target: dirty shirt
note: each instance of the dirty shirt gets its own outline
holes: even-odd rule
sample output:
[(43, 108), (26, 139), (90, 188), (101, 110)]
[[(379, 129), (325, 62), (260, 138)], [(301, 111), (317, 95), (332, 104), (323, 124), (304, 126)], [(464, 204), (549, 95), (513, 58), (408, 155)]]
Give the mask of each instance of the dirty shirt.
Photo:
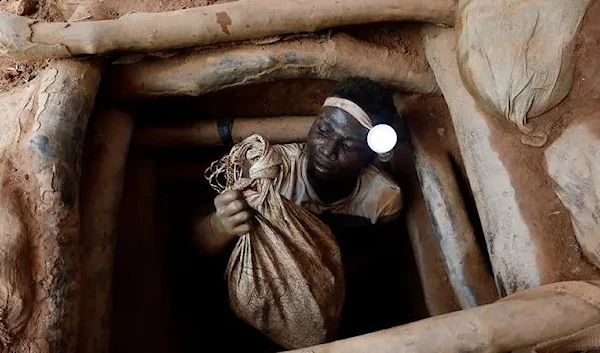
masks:
[(306, 168), (307, 158), (303, 144), (286, 144), (272, 146), (276, 151), (282, 155), (283, 163), (280, 177), (277, 179), (276, 188), (281, 195), (317, 215), (343, 215), (365, 220), (372, 224), (393, 220), (399, 213), (402, 206), (402, 195), (399, 187), (386, 175), (376, 168), (371, 166), (363, 170), (352, 193), (344, 199), (328, 204), (322, 202), (308, 181)]
[(394, 267), (393, 258), (398, 255), (392, 251), (396, 239), (402, 236), (398, 222), (403, 200), (400, 188), (389, 176), (374, 167), (365, 168), (360, 175), (353, 191), (348, 197), (330, 204), (323, 203), (310, 184), (307, 177), (307, 156), (305, 152), (304, 144), (273, 145), (274, 150), (281, 154), (283, 161), (281, 173), (276, 182), (276, 190), (288, 199), (310, 211), (327, 224), (334, 234), (342, 255), (346, 285), (346, 299), (344, 305), (342, 320), (338, 339), (345, 338), (390, 327), (397, 323), (393, 317), (386, 321), (385, 310), (377, 310), (377, 304), (382, 298), (381, 293), (395, 293), (393, 286), (394, 281), (390, 281), (391, 275), (388, 270)]

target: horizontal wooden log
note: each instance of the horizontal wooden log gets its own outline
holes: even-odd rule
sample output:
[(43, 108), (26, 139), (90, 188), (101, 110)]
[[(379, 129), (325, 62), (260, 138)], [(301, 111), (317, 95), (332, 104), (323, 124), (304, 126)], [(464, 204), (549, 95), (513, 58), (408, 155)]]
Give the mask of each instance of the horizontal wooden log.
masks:
[(352, 0), (341, 1), (333, 0), (305, 0), (297, 1), (244, 0), (183, 10), (158, 13), (132, 13), (115, 20), (80, 22), (42, 22), (4, 12), (0, 14), (0, 56), (19, 58), (62, 58), (85, 54), (99, 54), (123, 51), (149, 52), (266, 37), (287, 33), (310, 32), (332, 27), (394, 21), (423, 21), (450, 25), (454, 23), (455, 0), (382, 0), (374, 1)]
[[(132, 143), (138, 146), (157, 148), (211, 146), (224, 145), (218, 132), (217, 121), (210, 120), (175, 126), (143, 127), (135, 131)], [(298, 116), (296, 117), (252, 118), (239, 118), (231, 121), (231, 134), (233, 142), (236, 143), (255, 133), (264, 136), (271, 144), (298, 142), (304, 142), (311, 126), (315, 119), (315, 116)]]
[(383, 47), (354, 39), (344, 34), (338, 34), (327, 40), (311, 39), (301, 39), (260, 46), (253, 45), (235, 46), (223, 49), (201, 51), (164, 59), (148, 58), (132, 64), (114, 65), (107, 78), (107, 93), (115, 98), (137, 98), (176, 95), (196, 96), (227, 88), (285, 79), (304, 78), (339, 80), (349, 76), (361, 76), (368, 77), (394, 89), (411, 92), (429, 94), (437, 94), (439, 90), (433, 74), (423, 58), (424, 65), (414, 68), (415, 58)]
[(600, 291), (596, 285), (584, 282), (563, 282), (527, 290), (495, 303), (446, 315), (430, 318), (406, 325), (317, 346), (291, 351), (295, 353), (377, 353), (385, 352), (424, 353), (449, 353), (472, 352), (500, 353), (533, 346), (537, 344), (568, 335), (600, 323)]

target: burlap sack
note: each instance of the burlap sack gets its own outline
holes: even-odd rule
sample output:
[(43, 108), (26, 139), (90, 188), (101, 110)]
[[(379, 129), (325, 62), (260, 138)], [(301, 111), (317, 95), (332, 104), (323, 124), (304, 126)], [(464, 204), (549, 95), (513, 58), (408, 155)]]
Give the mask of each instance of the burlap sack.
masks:
[[(235, 313), (249, 324), (260, 330), (278, 344), (286, 348), (298, 348), (323, 343), (333, 337), (339, 324), (344, 297), (343, 272), (339, 248), (329, 228), (308, 211), (281, 196), (274, 187), (275, 180), (280, 174), (281, 158), (261, 136), (253, 135), (233, 147), (229, 154), (211, 166), (208, 178), (213, 188), (219, 192), (228, 189), (240, 190), (254, 213), (254, 226), (251, 232), (240, 237), (230, 258), (226, 272), (231, 306)], [(244, 168), (248, 169), (247, 177), (242, 175)]]
[(484, 109), (491, 114), (505, 118), (517, 125), (522, 132), (529, 133), (530, 129), (526, 124), (526, 119), (538, 116), (549, 110), (566, 97), (572, 86), (574, 64), (573, 55), (577, 34), (590, 0), (459, 0), (458, 21), (457, 29), (458, 37), (457, 60), (462, 79), (467, 89)]
[(591, 263), (600, 268), (600, 113), (594, 111), (592, 114), (578, 118), (546, 149), (545, 156), (548, 174), (554, 182), (554, 188), (557, 195), (569, 212), (575, 235), (583, 253)]

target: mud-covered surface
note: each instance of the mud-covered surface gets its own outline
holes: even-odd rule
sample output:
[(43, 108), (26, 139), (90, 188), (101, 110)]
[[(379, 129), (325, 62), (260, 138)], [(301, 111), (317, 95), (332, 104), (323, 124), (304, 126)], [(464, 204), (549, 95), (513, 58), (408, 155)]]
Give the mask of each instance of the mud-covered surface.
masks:
[[(5, 0), (0, 2), (0, 11), (6, 11), (38, 20), (51, 21), (61, 21), (65, 20), (63, 12), (63, 4), (67, 2), (74, 2), (79, 0)], [(0, 92), (4, 92), (26, 84), (37, 76), (48, 64), (50, 60), (24, 60), (0, 59)]]
[[(407, 223), (413, 244), (413, 249), (420, 273), (425, 298), (429, 312), (432, 316), (444, 314), (461, 309), (452, 290), (445, 268), (441, 252), (440, 245), (427, 209), (418, 178), (417, 173), (411, 160), (395, 160), (402, 172), (401, 179), (407, 180), (409, 186), (405, 191), (405, 199), (407, 219)], [(420, 143), (431, 147), (430, 151), (433, 156), (442, 160), (451, 159), (455, 168), (453, 171), (459, 180), (464, 180), (465, 172), (452, 123), (448, 109), (442, 97), (424, 97), (415, 95), (404, 98), (407, 111), (407, 123), (412, 135), (412, 144)], [(414, 158), (413, 153), (409, 152), (410, 159)], [(467, 186), (465, 197), (469, 196)], [(398, 158), (407, 159), (405, 155)], [(475, 216), (475, 224), (479, 220)]]
[[(426, 281), (441, 283), (445, 276), (451, 275), (452, 285), (463, 308), (490, 303), (498, 298), (491, 276), (491, 269), (482, 229), (466, 174), (449, 111), (443, 98), (433, 97), (427, 98), (415, 96), (407, 101), (412, 113), (408, 122), (412, 132), (415, 163), (419, 169), (420, 183), (425, 199), (429, 204), (429, 222), (436, 246), (427, 250), (430, 255), (436, 254), (439, 259), (431, 255), (430, 261), (434, 263), (439, 262), (437, 270), (422, 274)], [(423, 233), (423, 246), (427, 244), (427, 233)], [(440, 302), (444, 302), (443, 298), (439, 298)]]
[[(599, 276), (598, 270), (587, 261), (580, 250), (572, 228), (569, 212), (560, 201), (554, 191), (554, 185), (546, 170), (544, 152), (571, 122), (579, 116), (598, 109), (600, 93), (600, 76), (597, 69), (600, 32), (600, 2), (594, 1), (588, 9), (581, 28), (575, 51), (575, 71), (573, 87), (568, 97), (559, 105), (544, 115), (530, 120), (534, 133), (541, 133), (548, 136), (548, 142), (541, 148), (524, 145), (521, 141), (522, 136), (515, 127), (499, 119), (488, 119), (488, 123), (493, 132), (493, 141), (494, 147), (510, 174), (512, 184), (515, 188), (521, 210), (529, 228), (545, 235), (536, 242), (535, 247), (540, 250), (538, 258), (542, 266), (549, 270), (541, 275), (548, 280), (557, 281), (595, 278)], [(502, 260), (509, 264), (511, 259), (507, 258)]]
[[(79, 159), (88, 117), (91, 111), (100, 74), (86, 63), (67, 65), (58, 63), (38, 78), (27, 85), (1, 96), (4, 108), (2, 121), (3, 133), (1, 148), (2, 168), (0, 175), (3, 185), (0, 229), (11, 234), (2, 238), (4, 251), (0, 251), (0, 261), (3, 271), (12, 271), (12, 275), (4, 273), (0, 276), (0, 299), (2, 303), (0, 322), (5, 330), (3, 340), (0, 344), (0, 352), (7, 348), (11, 352), (36, 352), (75, 351), (75, 339), (78, 326), (78, 297), (79, 181)], [(17, 216), (20, 223), (15, 223)]]
[[(224, 332), (239, 338), (223, 345), (245, 349), (250, 346), (263, 347), (264, 340), (228, 311), (226, 292), (212, 290), (224, 284), (221, 266), (211, 269), (189, 246), (189, 234), (185, 227), (194, 215), (211, 211), (213, 196), (201, 175), (206, 165), (224, 151), (213, 153), (206, 150), (195, 151), (174, 151), (161, 155), (156, 152), (134, 151), (130, 157), (116, 246), (111, 351), (119, 352), (144, 350), (148, 352), (189, 351), (224, 344), (218, 336)], [(278, 82), (219, 92), (196, 98), (168, 98), (129, 104), (141, 124), (162, 122), (167, 115), (170, 122), (208, 118), (297, 115), (315, 115), (335, 82), (314, 80), (287, 80)], [(397, 238), (394, 250), (399, 254), (389, 258), (388, 283), (395, 291), (388, 290), (373, 309), (386, 314), (386, 321), (362, 323), (363, 333), (419, 319), (427, 316), (408, 237)], [(115, 19), (130, 12), (156, 12), (205, 5), (206, 1), (104, 1), (90, 2), (82, 20)], [(47, 60), (26, 62), (0, 61), (0, 92), (19, 89), (37, 77), (52, 62)], [(77, 1), (56, 3), (42, 3), (28, 17), (49, 21), (67, 20), (77, 6)], [(71, 300), (75, 288), (70, 281), (77, 272), (64, 262), (58, 271), (65, 271), (62, 284), (65, 289), (55, 293), (57, 300)], [(383, 43), (384, 35), (374, 36), (374, 42), (403, 53), (417, 50), (410, 45), (417, 36), (414, 25), (406, 42), (396, 45), (391, 41)], [(65, 202), (74, 206), (77, 196), (73, 179), (55, 187), (65, 192)], [(37, 151), (41, 151), (54, 142), (36, 138)], [(66, 341), (53, 348), (69, 351), (73, 349), (73, 342)], [(14, 13), (17, 1), (2, 8)], [(422, 62), (409, 62), (411, 67), (424, 67)], [(395, 38), (404, 38), (401, 31), (396, 31)], [(68, 245), (75, 252), (75, 243), (69, 240)], [(73, 322), (73, 317), (62, 317), (67, 321)], [(354, 32), (359, 38), (366, 32)], [(198, 341), (199, 334), (208, 338)], [(76, 155), (67, 162), (76, 162)], [(398, 282), (397, 272), (403, 274)], [(231, 104), (234, 95), (236, 104)], [(102, 101), (103, 106), (111, 103)]]
[(163, 0), (159, 1), (135, 0), (102, 0), (92, 2), (90, 8), (92, 14), (95, 19), (115, 19), (134, 12), (160, 12), (178, 10), (234, 1), (235, 0)]
[[(81, 20), (115, 19), (132, 12), (157, 12), (181, 9), (192, 7), (209, 5), (218, 2), (227, 2), (220, 0), (173, 0), (155, 1), (133, 0), (93, 0), (89, 2), (89, 12)], [(70, 16), (81, 0), (5, 0), (0, 2), (0, 11), (6, 11), (38, 20), (54, 22), (69, 20)], [(0, 92), (4, 92), (25, 84), (35, 78), (48, 64), (50, 60), (24, 60), (0, 59)], [(27, 9), (24, 13), (23, 8)]]
[[(589, 264), (578, 249), (568, 213), (554, 192), (553, 185), (545, 170), (544, 161), (545, 146), (534, 147), (524, 143), (525, 138), (518, 130), (502, 119), (487, 116), (480, 110), (470, 118), (463, 118), (466, 114), (457, 109), (455, 118), (467, 125), (474, 125), (479, 117), (485, 121), (477, 123), (488, 137), (469, 130), (462, 131), (462, 139), (472, 144), (463, 146), (465, 154), (470, 154), (469, 160), (473, 174), (480, 174), (479, 179), (471, 180), (472, 185), (487, 183), (483, 192), (491, 194), (498, 189), (489, 181), (500, 175), (487, 172), (484, 165), (497, 157), (499, 162), (494, 164), (507, 172), (498, 180), (504, 184), (501, 188), (510, 192), (496, 195), (498, 199), (496, 209), (492, 199), (482, 201), (480, 216), (489, 215), (488, 251), (493, 259), (500, 294), (504, 295), (529, 286), (570, 279), (594, 278), (598, 276), (598, 270)], [(580, 55), (592, 42), (583, 43), (597, 16), (597, 3), (592, 6), (585, 18), (576, 52), (576, 66), (574, 90), (566, 100), (547, 114), (531, 120), (532, 134), (543, 133), (548, 135), (549, 144), (564, 130), (564, 119), (581, 107), (589, 107), (596, 104), (588, 99), (576, 100), (575, 104), (568, 103), (576, 94), (577, 79), (586, 80), (580, 69), (588, 65)], [(517, 215), (506, 218), (507, 213), (500, 211), (500, 198), (514, 193), (515, 200), (506, 200), (519, 206), (505, 209), (511, 212), (518, 210)], [(479, 154), (489, 139), (493, 153)], [(515, 228), (503, 236), (498, 235), (499, 229), (506, 229)], [(500, 279), (497, 273), (503, 271), (509, 274)], [(443, 60), (450, 60), (454, 54), (450, 53)], [(455, 41), (452, 35), (448, 37), (448, 43)], [(462, 97), (449, 97), (458, 100)], [(594, 95), (588, 94), (586, 98)]]
[[(224, 283), (221, 263), (198, 257), (190, 243), (189, 225), (194, 216), (210, 212), (213, 195), (202, 176), (207, 164), (225, 152), (222, 148), (197, 150), (135, 151), (130, 154), (116, 246), (111, 347), (112, 352), (184, 352), (210, 348), (224, 351), (228, 349), (273, 348), (227, 310), (227, 299), (219, 287)], [(0, 64), (0, 99), (16, 113), (0, 121), (2, 154), (0, 200), (3, 205), (0, 220), (7, 241), (0, 245), (0, 253), (9, 253), (13, 257), (0, 260), (13, 265), (0, 269), (0, 280), (20, 269), (16, 294), (24, 299), (20, 308), (13, 304), (11, 312), (0, 305), (0, 309), (11, 316), (10, 328), (0, 316), (0, 353), (6, 340), (6, 331), (27, 332), (28, 337), (43, 337), (46, 327), (55, 341), (49, 347), (42, 338), (30, 347), (43, 351), (71, 351), (74, 343), (68, 340), (74, 328), (63, 323), (73, 321), (74, 283), (76, 277), (77, 199), (78, 148), (85, 124), (56, 142), (36, 133), (29, 155), (9, 153), (7, 148), (22, 140), (25, 133), (39, 128), (31, 118), (38, 106), (36, 102), (17, 98), (33, 94), (30, 88), (51, 61), (18, 61), (1, 59)], [(548, 269), (544, 277), (552, 280), (589, 279), (598, 276), (598, 270), (586, 261), (574, 236), (568, 212), (555, 195), (543, 161), (544, 151), (574, 119), (600, 107), (600, 81), (598, 47), (600, 35), (600, 2), (594, 1), (585, 18), (576, 48), (576, 69), (573, 90), (564, 102), (546, 114), (530, 121), (533, 131), (548, 134), (547, 144), (541, 148), (524, 145), (517, 129), (501, 119), (489, 119), (488, 124), (493, 132), (493, 145), (509, 173), (524, 218), (530, 228), (545, 236), (534, 244), (539, 251), (537, 260)], [(191, 120), (316, 114), (335, 82), (316, 80), (286, 80), (215, 92), (202, 97), (166, 98), (124, 103), (136, 114), (138, 126)], [(439, 257), (430, 257), (423, 283), (419, 280), (409, 238), (403, 227), (394, 241), (393, 255), (387, 263), (393, 289), (383, 294), (376, 310), (387, 311), (388, 321), (364, 325), (370, 330), (408, 322), (425, 316), (424, 301), (435, 314), (457, 310)], [(486, 249), (481, 228), (451, 121), (442, 98), (415, 98), (412, 107), (418, 111), (419, 121), (409, 115), (409, 126), (423, 143), (439, 145), (439, 154), (452, 161), (481, 248)], [(384, 24), (338, 29), (358, 39), (369, 41), (414, 58), (407, 63), (411, 69), (426, 68), (417, 24)], [(132, 12), (154, 12), (181, 9), (224, 1), (194, 0), (92, 0), (83, 20), (114, 19)], [(47, 21), (67, 20), (78, 2), (74, 0), (41, 1), (26, 16)], [(51, 320), (25, 329), (31, 316), (37, 319), (48, 313), (30, 304), (33, 293), (65, 311), (50, 313)], [(37, 159), (51, 158), (55, 142), (61, 145), (60, 162), (36, 166)], [(0, 9), (17, 13), (22, 0), (0, 1)], [(421, 199), (415, 213), (419, 224), (428, 224), (429, 219)], [(422, 229), (422, 237), (428, 237), (427, 250), (439, 251), (429, 229)], [(67, 100), (83, 112), (89, 107)], [(419, 191), (415, 180), (405, 190)], [(51, 173), (38, 178), (40, 169)], [(230, 338), (225, 342), (217, 336), (223, 334)], [(102, 107), (112, 105), (110, 101), (101, 101)], [(431, 292), (422, 294), (421, 285)], [(511, 257), (502, 260), (510, 265)]]

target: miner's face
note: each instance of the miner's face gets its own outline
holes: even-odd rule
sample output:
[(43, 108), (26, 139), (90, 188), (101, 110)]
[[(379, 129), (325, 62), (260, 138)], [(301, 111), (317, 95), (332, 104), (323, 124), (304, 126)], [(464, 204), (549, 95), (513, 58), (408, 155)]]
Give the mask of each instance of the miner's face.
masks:
[(324, 107), (310, 129), (307, 140), (307, 170), (314, 178), (325, 180), (345, 179), (357, 176), (363, 168), (369, 164), (374, 155), (366, 143), (367, 130), (355, 119), (345, 111), (334, 107)]

